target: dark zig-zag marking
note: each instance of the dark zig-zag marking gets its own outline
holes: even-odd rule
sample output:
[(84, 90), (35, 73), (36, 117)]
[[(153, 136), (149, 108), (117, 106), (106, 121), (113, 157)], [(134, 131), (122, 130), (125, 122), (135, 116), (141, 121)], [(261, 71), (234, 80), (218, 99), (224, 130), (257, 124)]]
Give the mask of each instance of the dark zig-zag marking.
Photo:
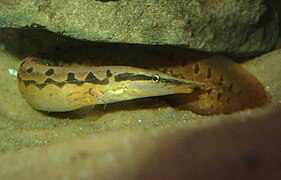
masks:
[(29, 67), (31, 68), (26, 69), (27, 74), (28, 73), (32, 73), (33, 71), (33, 67)]
[(33, 84), (38, 87), (39, 86), (37, 85), (42, 86), (42, 88), (46, 86), (44, 85), (53, 84), (61, 88), (62, 88), (65, 83), (63, 82), (58, 82), (54, 80), (51, 78), (47, 78), (44, 83), (40, 84), (39, 83)]
[(45, 74), (46, 76), (50, 76), (54, 74), (54, 69), (50, 69), (46, 71)]
[(220, 75), (218, 83), (219, 86), (223, 84), (223, 74), (220, 74)]
[(96, 80), (97, 79), (96, 76), (93, 76), (95, 75), (91, 72), (89, 72), (85, 79), (86, 82), (92, 82)]
[(78, 86), (80, 86), (84, 84), (85, 83), (90, 83), (94, 84), (105, 85), (109, 84), (109, 82), (108, 78), (106, 78), (102, 80), (97, 79), (96, 77), (90, 78), (87, 75), (88, 79), (86, 77), (86, 80), (78, 80), (74, 77), (72, 73), (68, 73), (68, 76), (66, 80), (61, 82), (55, 81), (55, 80), (51, 78), (47, 78), (43, 83), (39, 83), (34, 80), (22, 80), (20, 76), (18, 74), (18, 79), (23, 82), (25, 86), (33, 85), (41, 89), (50, 84), (52, 84), (60, 88), (67, 84), (74, 84)]
[[(149, 76), (141, 74), (127, 73), (123, 73), (121, 74), (117, 74), (119, 75), (115, 76), (115, 82), (128, 81), (126, 80), (135, 81), (152, 81), (153, 76)], [(186, 82), (174, 79), (161, 78), (160, 76), (160, 80), (158, 82), (169, 84), (180, 85), (191, 85), (194, 83), (190, 82)], [(194, 88), (196, 88), (195, 86)]]
[(181, 85), (191, 85), (194, 83), (190, 82), (186, 82), (174, 79), (161, 78), (160, 81), (160, 82), (168, 84)]
[(196, 62), (194, 65), (194, 69), (193, 69), (195, 74), (197, 74), (199, 71), (199, 64)]
[(22, 80), (22, 82), (23, 82), (25, 86), (27, 86), (31, 84), (38, 84), (36, 81), (32, 80)]
[(218, 92), (217, 95), (217, 101), (221, 101), (220, 100), (222, 96), (222, 93), (220, 92)]
[(69, 72), (67, 75), (66, 83), (67, 82), (76, 82), (79, 81), (75, 78), (75, 74), (73, 72)]
[(211, 78), (211, 74), (212, 76), (211, 71), (211, 70), (210, 66), (208, 66), (207, 73), (207, 79)]
[(127, 73), (121, 73), (123, 74), (119, 74), (114, 77), (114, 81), (117, 82), (125, 81), (129, 80), (132, 81), (147, 80), (152, 80), (152, 76), (149, 76), (141, 74)]
[(229, 86), (228, 84), (228, 91), (231, 92), (233, 87), (233, 82), (230, 82)]
[(111, 71), (109, 69), (106, 71), (106, 75), (108, 78), (112, 76), (113, 75)]
[(108, 84), (109, 82), (108, 78), (104, 78), (103, 80), (99, 80), (92, 72), (89, 72), (84, 81), (84, 82), (88, 82), (93, 84), (97, 84), (104, 85)]

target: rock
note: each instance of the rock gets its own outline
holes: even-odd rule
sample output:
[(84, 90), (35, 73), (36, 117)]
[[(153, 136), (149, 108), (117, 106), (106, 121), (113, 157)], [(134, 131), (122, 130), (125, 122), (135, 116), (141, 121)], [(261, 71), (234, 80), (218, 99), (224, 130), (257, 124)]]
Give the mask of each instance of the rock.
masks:
[(0, 27), (10, 27), (15, 28), (32, 27), (43, 28), (64, 35), (84, 40), (155, 45), (154, 44), (183, 46), (204, 51), (229, 53), (235, 55), (250, 55), (263, 52), (272, 48), (277, 38), (278, 26), (277, 16), (271, 7), (266, 4), (264, 0), (252, 1), (247, 0), (239, 1), (214, 1), (192, 0), (171, 1), (167, 0), (156, 1), (148, 0), (136, 0), (126, 1), (122, 0), (112, 1), (89, 1), (85, 2), (80, 0), (76, 1), (50, 1), (25, 0), (21, 1), (1, 1), (0, 6)]
[[(274, 8), (275, 8), (279, 18), (279, 30), (281, 26), (281, 17), (280, 19), (281, 15), (281, 1), (279, 0), (269, 0), (269, 1)], [(281, 33), (280, 31), (279, 34)]]

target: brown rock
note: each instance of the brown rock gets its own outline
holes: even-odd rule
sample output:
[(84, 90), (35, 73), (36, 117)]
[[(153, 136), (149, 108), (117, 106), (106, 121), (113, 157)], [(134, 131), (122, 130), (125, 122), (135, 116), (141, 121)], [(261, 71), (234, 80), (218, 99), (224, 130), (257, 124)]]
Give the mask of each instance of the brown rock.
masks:
[(178, 45), (205, 51), (218, 52), (223, 52), (235, 54), (244, 54), (248, 55), (267, 51), (273, 47), (277, 37), (277, 20), (275, 12), (262, 0), (254, 1), (245, 0), (241, 1), (218, 1), (188, 0), (174, 1), (164, 0), (158, 1), (140, 0), (122, 1), (124, 0), (112, 1), (74, 1), (47, 1), (25, 0), (23, 1), (1, 1), (0, 6), (0, 27), (11, 27), (15, 28), (30, 27), (39, 27), (65, 35), (80, 39), (85, 39), (93, 41), (100, 41), (124, 43), (145, 44), (161, 44)]

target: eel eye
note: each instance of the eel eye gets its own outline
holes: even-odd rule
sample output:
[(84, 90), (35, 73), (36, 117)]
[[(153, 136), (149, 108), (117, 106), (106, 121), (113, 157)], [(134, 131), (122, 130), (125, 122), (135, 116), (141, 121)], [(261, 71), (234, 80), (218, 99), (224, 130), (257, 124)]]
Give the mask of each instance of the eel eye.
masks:
[(152, 81), (155, 82), (159, 82), (160, 81), (160, 77), (158, 75), (154, 75), (153, 77), (152, 75)]

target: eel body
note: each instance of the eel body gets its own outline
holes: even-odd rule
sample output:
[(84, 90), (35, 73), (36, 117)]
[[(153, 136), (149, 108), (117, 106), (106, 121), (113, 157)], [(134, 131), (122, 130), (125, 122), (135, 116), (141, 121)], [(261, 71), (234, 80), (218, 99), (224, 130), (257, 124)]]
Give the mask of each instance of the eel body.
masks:
[(73, 110), (88, 106), (93, 106), (97, 104), (104, 104), (152, 96), (160, 96), (181, 93), (191, 93), (196, 90), (207, 90), (209, 87), (204, 83), (186, 80), (167, 75), (158, 71), (128, 66), (57, 66), (46, 63), (39, 62), (31, 57), (29, 57), (24, 60), (19, 69), (18, 76), (18, 86), (22, 95), (32, 107), (38, 110), (53, 112), (60, 112)]
[[(196, 113), (206, 115), (223, 113), (227, 114), (251, 108), (260, 107), (268, 103), (270, 99), (262, 84), (250, 73), (239, 64), (221, 56), (211, 56), (179, 48), (165, 47), (148, 47), (109, 45), (104, 46), (96, 45), (75, 45), (39, 53), (32, 55), (25, 59), (19, 69), (18, 76), (18, 85), (22, 95), (32, 107), (38, 110), (59, 112), (75, 110), (82, 107), (128, 100), (133, 99), (147, 97), (169, 95), (164, 97), (172, 105), (180, 109), (190, 110)], [(94, 65), (90, 64), (84, 65), (79, 62), (86, 61), (94, 62)], [(78, 65), (74, 63), (64, 63), (65, 61), (78, 62)]]

